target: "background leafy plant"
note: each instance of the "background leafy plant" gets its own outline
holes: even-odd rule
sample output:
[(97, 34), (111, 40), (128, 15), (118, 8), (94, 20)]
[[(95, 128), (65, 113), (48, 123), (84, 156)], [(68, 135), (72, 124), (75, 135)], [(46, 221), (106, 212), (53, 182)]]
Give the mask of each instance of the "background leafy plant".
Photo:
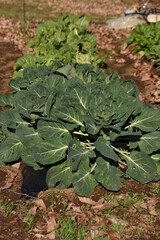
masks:
[(68, 62), (72, 62), (85, 63), (96, 65), (103, 66), (105, 65), (102, 58), (98, 56), (98, 51), (96, 45), (96, 37), (92, 34), (89, 33), (85, 30), (91, 21), (86, 15), (82, 15), (78, 17), (73, 14), (68, 15), (63, 13), (62, 16), (54, 20), (55, 21), (50, 20), (45, 22), (39, 26), (36, 30), (36, 35), (34, 39), (30, 40), (27, 48), (33, 48), (33, 54), (27, 54), (20, 58), (19, 58), (14, 67), (15, 71), (23, 70), (28, 67), (34, 66), (38, 66), (42, 64), (50, 65), (56, 60)]
[(9, 107), (10, 108), (0, 112), (0, 128), (3, 141), (0, 145), (0, 163), (3, 164), (16, 161), (21, 158), (24, 162), (35, 169), (40, 169), (44, 167), (49, 167), (46, 181), (50, 188), (65, 188), (73, 186), (76, 193), (80, 195), (86, 196), (91, 194), (98, 183), (102, 184), (105, 188), (117, 192), (120, 188), (122, 176), (130, 177), (142, 183), (146, 183), (153, 180), (159, 180), (159, 176), (157, 170), (160, 164), (160, 150), (159, 146), (160, 134), (160, 113), (150, 105), (140, 101), (138, 97), (139, 93), (134, 81), (126, 81), (121, 84), (116, 74), (108, 75), (98, 68), (87, 64), (69, 64), (57, 62), (49, 67), (45, 66), (25, 69), (23, 72), (23, 77), (11, 80), (9, 84), (13, 91), (10, 96), (0, 95), (0, 105)]
[(133, 44), (134, 47), (132, 51), (134, 53), (138, 52), (143, 56), (147, 57), (148, 60), (153, 59), (155, 59), (154, 65), (156, 66), (160, 66), (160, 22), (156, 22), (158, 23), (148, 24), (146, 23), (137, 25), (136, 28), (131, 31), (131, 35), (130, 36), (126, 41), (127, 44)]

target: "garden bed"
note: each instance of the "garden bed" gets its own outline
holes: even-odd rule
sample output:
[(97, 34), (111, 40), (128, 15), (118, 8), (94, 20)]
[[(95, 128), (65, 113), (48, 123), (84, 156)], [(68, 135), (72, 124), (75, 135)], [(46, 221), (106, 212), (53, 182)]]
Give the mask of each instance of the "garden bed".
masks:
[[(96, 187), (94, 193), (88, 198), (81, 198), (75, 194), (72, 188), (67, 190), (43, 191), (39, 193), (38, 199), (22, 200), (21, 188), (23, 183), (22, 173), (24, 166), (22, 163), (20, 166), (10, 167), (2, 167), (0, 170), (1, 181), (0, 188), (0, 239), (9, 239), (7, 238), (17, 239), (81, 239), (87, 240), (94, 239), (104, 239), (108, 240), (123, 239), (131, 239), (135, 240), (142, 239), (158, 239), (159, 235), (160, 214), (159, 183), (151, 183), (142, 185), (132, 180), (124, 184), (120, 191), (115, 194), (106, 190), (100, 186)], [(155, 87), (159, 80), (159, 75), (145, 59), (135, 55), (130, 54), (130, 50), (127, 46), (123, 44), (124, 40), (128, 35), (128, 30), (122, 31), (109, 30), (106, 26), (100, 25), (92, 25), (90, 31), (97, 35), (97, 43), (100, 54), (108, 54), (108, 48), (110, 57), (107, 61), (111, 68), (111, 71), (117, 71), (121, 79), (134, 79), (139, 87), (141, 98), (154, 104), (160, 103), (155, 96)], [(8, 81), (12, 78), (14, 62), (22, 55), (22, 50), (24, 50), (25, 42), (19, 48), (18, 41), (14, 40), (14, 30), (10, 36), (6, 25), (6, 35), (3, 31), (2, 41), (0, 46), (2, 67), (0, 71), (0, 89), (1, 93), (9, 94)], [(24, 194), (22, 199), (29, 197)], [(15, 44), (9, 43), (12, 39)], [(66, 229), (70, 228), (70, 232)], [(22, 39), (21, 34), (19, 39)], [(55, 234), (54, 229), (57, 229)]]

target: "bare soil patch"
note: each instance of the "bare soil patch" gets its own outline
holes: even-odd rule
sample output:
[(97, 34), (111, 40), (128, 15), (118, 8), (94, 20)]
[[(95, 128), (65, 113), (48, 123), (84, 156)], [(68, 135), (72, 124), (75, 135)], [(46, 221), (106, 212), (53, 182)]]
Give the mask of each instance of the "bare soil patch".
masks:
[(21, 51), (16, 48), (15, 45), (9, 43), (4, 41), (3, 41), (1, 42), (0, 43), (0, 57), (1, 55), (0, 64), (0, 93), (2, 93), (9, 94), (10, 90), (9, 85), (8, 87), (8, 82), (11, 80), (13, 72), (13, 67), (15, 63), (16, 60), (22, 55)]

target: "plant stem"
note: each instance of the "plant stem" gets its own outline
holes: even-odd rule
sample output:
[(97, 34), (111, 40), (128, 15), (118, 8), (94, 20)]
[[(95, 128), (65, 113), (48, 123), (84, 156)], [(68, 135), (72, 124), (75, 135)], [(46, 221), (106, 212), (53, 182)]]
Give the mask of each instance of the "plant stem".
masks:
[(81, 142), (81, 145), (91, 150), (94, 150), (95, 148), (93, 145), (93, 143), (89, 143)]
[(73, 134), (81, 135), (84, 136), (88, 136), (88, 134), (87, 133), (83, 133), (79, 131), (80, 132), (74, 131)]
[[(119, 150), (119, 149), (114, 147), (113, 145), (112, 147), (113, 149), (124, 156), (127, 157), (129, 153), (124, 151)], [(117, 161), (126, 166), (127, 166), (127, 164), (120, 160)]]

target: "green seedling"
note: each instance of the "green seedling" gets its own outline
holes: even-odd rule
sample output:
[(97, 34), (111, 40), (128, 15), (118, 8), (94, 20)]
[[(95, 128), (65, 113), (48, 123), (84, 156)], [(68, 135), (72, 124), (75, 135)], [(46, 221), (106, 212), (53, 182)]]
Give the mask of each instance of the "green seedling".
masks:
[(32, 232), (33, 229), (35, 225), (35, 216), (31, 215), (33, 214), (27, 213), (25, 219), (25, 223), (28, 225), (25, 227), (25, 231), (28, 232)]
[(14, 204), (11, 202), (0, 200), (0, 208), (4, 209), (4, 210), (7, 216), (8, 215), (9, 215), (13, 212), (14, 208)]
[(55, 209), (60, 201), (62, 197), (61, 195), (54, 195), (56, 194), (52, 191), (50, 191), (48, 195), (49, 199), (50, 207), (51, 209)]
[(120, 234), (124, 234), (123, 233), (125, 229), (124, 228), (124, 226), (120, 225), (122, 224), (112, 223), (110, 227), (110, 229), (111, 229), (116, 232)]
[(153, 187), (150, 191), (149, 193), (152, 197), (153, 196), (160, 198), (159, 196), (160, 194), (160, 189), (157, 187)]
[(144, 234), (143, 230), (139, 229), (135, 229), (134, 232), (134, 234), (138, 236), (139, 238), (143, 236)]
[(148, 217), (148, 221), (150, 224), (153, 223), (154, 219), (154, 216), (153, 215), (149, 215)]
[(110, 238), (108, 237), (96, 237), (92, 240), (110, 240)]
[(59, 222), (59, 229), (54, 232), (56, 232), (56, 236), (60, 238), (62, 240), (70, 239), (83, 240), (85, 235), (86, 235), (86, 229), (82, 226), (76, 226), (78, 225), (74, 222), (70, 216), (66, 218), (66, 219), (62, 217), (63, 218), (59, 219), (58, 224)]
[(129, 193), (126, 193), (125, 199), (121, 200), (122, 199), (118, 199), (118, 203), (124, 208), (130, 207), (129, 206), (134, 204), (140, 199), (138, 194), (136, 193), (132, 194), (128, 192)]
[(44, 210), (43, 209), (40, 213), (40, 215), (41, 215), (44, 220), (47, 215), (47, 212)]
[(86, 211), (90, 211), (91, 209), (91, 205), (87, 204), (81, 206), (81, 210), (85, 212)]

